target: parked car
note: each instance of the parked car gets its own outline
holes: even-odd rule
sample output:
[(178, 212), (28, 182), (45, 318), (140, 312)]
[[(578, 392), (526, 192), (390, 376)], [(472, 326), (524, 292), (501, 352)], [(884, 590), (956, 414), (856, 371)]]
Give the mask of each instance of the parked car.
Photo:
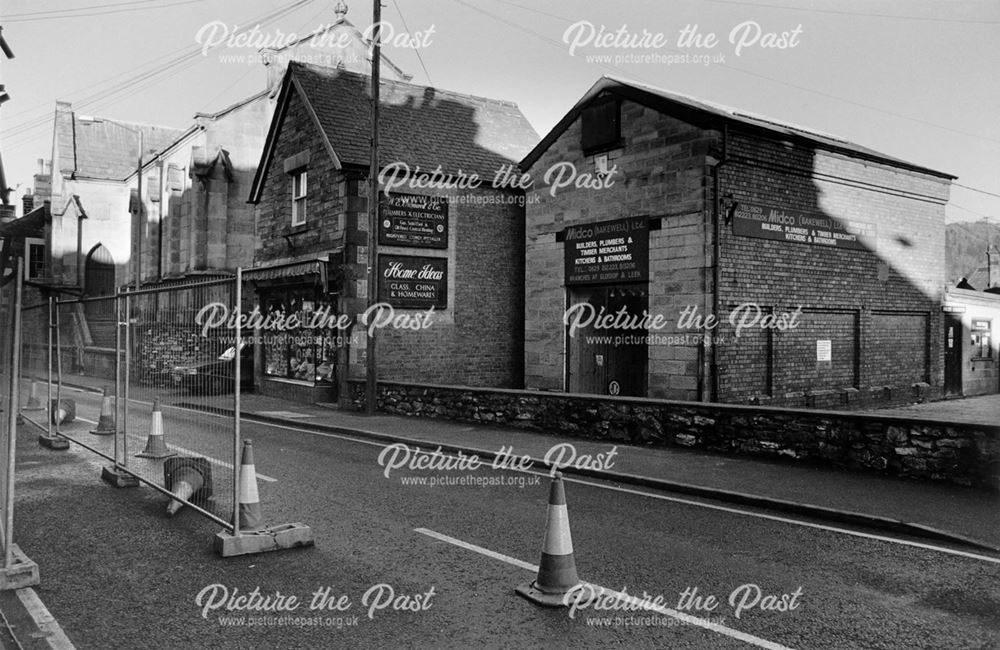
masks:
[[(172, 370), (171, 374), (174, 385), (179, 388), (185, 388), (192, 392), (215, 393), (234, 392), (235, 346), (231, 346), (216, 359), (176, 366)], [(241, 389), (246, 390), (253, 387), (254, 380), (253, 369), (253, 347), (244, 341), (241, 345), (240, 363), (241, 381)]]

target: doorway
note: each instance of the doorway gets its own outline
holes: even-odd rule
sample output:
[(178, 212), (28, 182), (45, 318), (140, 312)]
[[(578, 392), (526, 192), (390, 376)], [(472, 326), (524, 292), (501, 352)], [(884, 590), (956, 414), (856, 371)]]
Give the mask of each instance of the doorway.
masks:
[(87, 255), (85, 265), (83, 294), (84, 298), (94, 298), (109, 297), (102, 300), (86, 300), (83, 304), (87, 323), (95, 346), (113, 348), (115, 344), (116, 303), (113, 297), (116, 293), (114, 260), (107, 248), (98, 243)]
[[(631, 316), (640, 320), (648, 308), (647, 283), (572, 287), (569, 292), (569, 305), (588, 303), (598, 318), (585, 326), (578, 328), (568, 340), (567, 370), (567, 390), (571, 392), (594, 394), (645, 397), (647, 388), (647, 367), (648, 357), (647, 330), (629, 327), (624, 316)], [(623, 313), (623, 318), (608, 318), (610, 327), (596, 327), (601, 315), (612, 316)]]
[(944, 329), (945, 339), (944, 343), (945, 349), (945, 368), (944, 387), (946, 396), (961, 395), (963, 391), (962, 378), (963, 355), (962, 351), (964, 337), (961, 319), (951, 314), (945, 314), (945, 325)]

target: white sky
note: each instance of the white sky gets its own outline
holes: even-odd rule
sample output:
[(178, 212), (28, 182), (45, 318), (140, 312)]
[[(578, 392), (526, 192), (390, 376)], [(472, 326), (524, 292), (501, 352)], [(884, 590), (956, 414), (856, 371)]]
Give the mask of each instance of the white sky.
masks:
[[(422, 32), (427, 46), (419, 50), (430, 80), (412, 48), (386, 48), (386, 53), (419, 83), (517, 102), (542, 136), (602, 74), (621, 76), (834, 134), (892, 156), (959, 176), (958, 183), (1000, 196), (1000, 37), (1000, 2), (989, 0), (545, 0), (384, 0), (383, 18), (398, 32)], [(0, 63), (0, 78), (13, 99), (0, 109), (0, 145), (10, 186), (30, 187), (37, 159), (50, 157), (54, 100), (72, 101), (78, 113), (184, 128), (196, 111), (214, 111), (262, 89), (265, 76), (262, 65), (221, 60), (225, 55), (254, 55), (255, 47), (221, 47), (168, 66), (164, 73), (122, 89), (122, 83), (185, 52), (198, 52), (197, 33), (212, 20), (250, 28), (249, 20), (295, 3), (289, 0), (8, 0), (0, 6), (0, 25), (17, 58)], [(582, 45), (571, 54), (563, 33), (579, 21), (632, 35), (663, 33), (667, 47), (631, 49)], [(298, 8), (260, 30), (273, 39), (278, 31), (303, 35), (334, 19), (334, 0), (302, 0)], [(1000, 198), (954, 186), (947, 220), (1000, 219)], [(748, 45), (738, 57), (729, 38), (732, 28), (752, 20), (763, 32), (789, 32), (801, 26), (795, 47), (782, 49)], [(725, 63), (596, 63), (587, 55), (668, 55), (682, 53), (724, 56)], [(719, 41), (713, 48), (677, 47), (678, 34), (688, 25), (697, 25), (700, 34), (714, 33)], [(348, 18), (361, 29), (371, 23), (372, 1), (350, 0)]]

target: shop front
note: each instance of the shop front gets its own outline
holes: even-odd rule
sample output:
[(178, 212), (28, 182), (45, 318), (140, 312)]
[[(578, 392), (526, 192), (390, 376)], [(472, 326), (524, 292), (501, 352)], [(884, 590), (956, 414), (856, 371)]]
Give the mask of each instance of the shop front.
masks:
[(648, 352), (646, 331), (642, 321), (648, 310), (648, 223), (645, 217), (637, 217), (569, 228), (564, 233), (564, 258), (567, 307), (565, 319), (568, 343), (567, 350), (566, 389), (571, 392), (645, 397)]
[(261, 394), (317, 402), (332, 402), (337, 400), (338, 366), (350, 332), (336, 327), (339, 315), (338, 294), (330, 285), (327, 260), (318, 260), (256, 268), (246, 273), (256, 300), (254, 307), (259, 311), (264, 326), (254, 332), (255, 354), (255, 378)]

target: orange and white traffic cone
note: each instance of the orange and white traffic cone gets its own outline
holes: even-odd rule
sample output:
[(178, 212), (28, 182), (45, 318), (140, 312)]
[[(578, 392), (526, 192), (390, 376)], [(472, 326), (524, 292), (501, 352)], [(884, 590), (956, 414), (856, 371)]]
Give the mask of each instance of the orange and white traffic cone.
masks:
[(154, 401), (152, 415), (150, 432), (148, 436), (146, 445), (144, 451), (135, 455), (139, 457), (158, 459), (166, 458), (177, 455), (172, 451), (167, 447), (164, 438), (162, 415), (160, 408), (160, 401), (158, 397)]
[(44, 410), (44, 406), (41, 402), (38, 396), (36, 382), (32, 378), (30, 386), (29, 398), (22, 410), (29, 411), (37, 411)]
[(111, 397), (108, 393), (108, 389), (106, 387), (103, 392), (102, 405), (97, 428), (89, 433), (96, 435), (112, 435), (116, 433), (116, 428), (115, 417), (111, 401)]
[(207, 459), (198, 457), (178, 457), (167, 459), (164, 463), (164, 485), (175, 497), (168, 503), (167, 510), (168, 517), (172, 517), (187, 503), (202, 505), (212, 496), (212, 482), (211, 467)]
[(59, 400), (53, 399), (51, 402), (51, 418), (52, 424), (59, 426), (60, 424), (74, 422), (76, 413), (76, 405), (74, 400), (70, 399), (63, 399)]
[(239, 527), (240, 531), (252, 532), (259, 531), (264, 528), (254, 461), (252, 444), (251, 440), (244, 440), (243, 445), (240, 471), (239, 476), (240, 487), (239, 494)]
[(576, 590), (581, 584), (576, 569), (564, 488), (561, 473), (556, 472), (551, 484), (542, 554), (536, 579), (529, 583), (524, 583), (515, 588), (518, 594), (537, 604), (551, 607), (568, 606), (567, 594)]

